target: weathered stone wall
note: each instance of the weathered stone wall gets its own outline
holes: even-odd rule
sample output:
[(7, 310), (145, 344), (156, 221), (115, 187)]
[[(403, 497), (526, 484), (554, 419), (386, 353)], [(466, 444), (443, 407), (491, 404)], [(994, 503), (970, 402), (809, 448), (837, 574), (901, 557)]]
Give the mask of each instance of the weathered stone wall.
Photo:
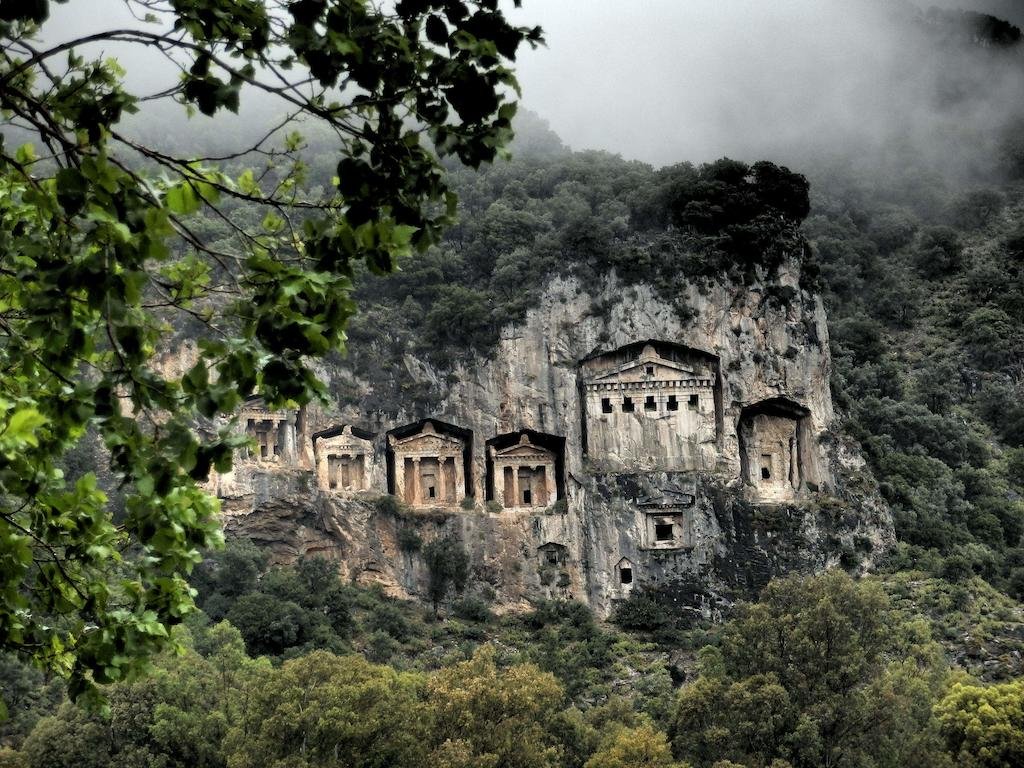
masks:
[[(685, 320), (647, 286), (624, 286), (611, 277), (600, 286), (585, 288), (573, 279), (556, 279), (523, 323), (507, 327), (494, 354), (443, 374), (410, 357), (408, 367), (445, 389), (438, 412), (418, 413), (394, 404), (398, 419), (382, 421), (379, 414), (309, 409), (309, 433), (341, 422), (376, 426), (374, 457), (368, 457), (368, 477), (381, 478), (386, 472), (385, 431), (429, 416), (468, 431), (472, 496), (460, 508), (410, 510), (374, 500), (386, 487), (358, 496), (324, 492), (302, 474), (249, 465), (220, 480), (229, 532), (272, 544), (281, 560), (319, 551), (337, 558), (342, 573), (359, 582), (380, 582), (397, 595), (423, 596), (427, 577), (419, 554), (400, 545), (414, 530), (423, 541), (447, 532), (458, 535), (471, 554), (475, 579), (492, 587), (499, 607), (517, 607), (540, 595), (580, 599), (604, 614), (632, 589), (654, 588), (704, 614), (763, 585), (771, 574), (790, 569), (818, 569), (837, 562), (863, 566), (892, 539), (891, 520), (870, 488), (849, 488), (844, 478), (859, 475), (856, 452), (833, 434), (827, 332), (821, 301), (799, 289), (796, 273), (790, 270), (772, 290), (723, 284), (681, 286), (693, 316)], [(647, 341), (694, 349), (717, 361), (711, 408), (702, 412), (711, 419), (710, 460), (687, 466), (634, 463), (610, 468), (585, 450), (585, 381), (594, 373), (581, 362)], [(803, 484), (784, 505), (757, 506), (743, 481), (739, 430), (743, 409), (778, 397), (801, 406), (804, 461), (814, 468), (814, 487)], [(543, 509), (485, 504), (486, 440), (523, 429), (564, 437), (564, 500)], [(625, 558), (631, 566), (632, 583), (622, 584), (618, 565)], [(343, 375), (351, 382), (351, 373), (325, 370), (324, 376)]]

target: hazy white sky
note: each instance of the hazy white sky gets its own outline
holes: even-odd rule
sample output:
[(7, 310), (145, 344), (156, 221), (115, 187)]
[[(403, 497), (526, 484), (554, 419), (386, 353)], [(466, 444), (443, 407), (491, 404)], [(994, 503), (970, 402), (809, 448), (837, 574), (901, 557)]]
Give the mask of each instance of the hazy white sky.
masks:
[(704, 160), (726, 155), (749, 157), (777, 152), (785, 156), (795, 147), (849, 141), (879, 141), (901, 134), (918, 137), (949, 126), (937, 126), (932, 108), (935, 86), (931, 57), (898, 30), (891, 14), (898, 0), (524, 0), (522, 9), (509, 8), (510, 16), (520, 23), (544, 26), (549, 46), (523, 55), (518, 66), (526, 106), (542, 115), (572, 148), (601, 148), (660, 164), (683, 160)]
[[(768, 158), (792, 163), (819, 149), (849, 148), (852, 153), (897, 140), (941, 154), (949, 141), (968, 141), (973, 125), (996, 124), (1021, 103), (1024, 64), (995, 78), (991, 70), (979, 70), (969, 99), (939, 112), (935, 103), (941, 71), (968, 71), (975, 65), (956, 52), (937, 51), (934, 42), (908, 36), (892, 14), (909, 0), (524, 0), (520, 10), (503, 0), (510, 18), (517, 24), (544, 26), (548, 46), (521, 54), (517, 69), (524, 92), (524, 106), (538, 112), (573, 149), (605, 149), (657, 164), (709, 160), (726, 155), (746, 159)], [(120, 0), (72, 0), (67, 5), (53, 5), (53, 18), (44, 30), (56, 38), (132, 22)], [(1024, 6), (1024, 0), (915, 0), (919, 6), (938, 4), (1009, 10)], [(168, 70), (139, 61), (129, 63), (130, 81)]]

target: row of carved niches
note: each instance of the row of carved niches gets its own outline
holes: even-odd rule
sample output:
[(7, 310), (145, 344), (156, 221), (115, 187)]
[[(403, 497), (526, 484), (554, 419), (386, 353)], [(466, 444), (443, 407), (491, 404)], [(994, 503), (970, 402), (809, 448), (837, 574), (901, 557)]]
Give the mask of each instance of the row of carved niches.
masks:
[(756, 501), (781, 502), (794, 499), (804, 491), (816, 489), (819, 481), (811, 431), (810, 414), (806, 408), (786, 398), (778, 397), (762, 401), (744, 408), (741, 412), (738, 432), (741, 464), (741, 474), (747, 494)]
[(630, 345), (585, 359), (580, 364), (583, 419), (584, 451), (595, 471), (709, 470), (715, 466), (719, 452), (720, 394), (717, 358), (709, 353), (665, 342), (649, 341)]
[[(438, 420), (426, 419), (391, 430), (386, 436), (387, 491), (413, 507), (447, 507), (460, 505), (472, 492), (472, 432)], [(492, 437), (486, 444), (486, 499), (506, 509), (548, 508), (564, 496), (564, 438), (527, 430)], [(375, 435), (351, 425), (341, 425), (312, 435), (318, 485), (325, 490), (337, 492), (358, 492), (372, 489)]]

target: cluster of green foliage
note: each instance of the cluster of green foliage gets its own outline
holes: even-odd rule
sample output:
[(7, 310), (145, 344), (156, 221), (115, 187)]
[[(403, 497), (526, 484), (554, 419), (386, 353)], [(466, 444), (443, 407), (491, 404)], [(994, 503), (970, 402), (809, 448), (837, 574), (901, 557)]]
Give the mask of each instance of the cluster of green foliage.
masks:
[[(688, 312), (679, 289), (680, 281), (728, 277), (739, 282), (773, 278), (775, 270), (786, 257), (802, 257), (805, 245), (797, 227), (809, 209), (807, 181), (801, 176), (765, 161), (751, 165), (727, 159), (697, 167), (687, 163), (659, 170), (606, 153), (557, 150), (561, 143), (543, 126), (531, 122), (520, 128), (526, 148), (540, 143), (557, 149), (540, 154), (525, 148), (510, 161), (472, 172), (452, 171), (452, 182), (460, 197), (459, 222), (449, 230), (440, 245), (412, 261), (403, 262), (401, 271), (384, 280), (369, 276), (358, 282), (356, 297), (360, 310), (350, 325), (351, 350), (347, 364), (375, 383), (372, 396), (336, 389), (334, 396), (369, 410), (393, 411), (400, 405), (426, 411), (436, 394), (413, 383), (403, 357), (411, 351), (443, 368), (467, 356), (490, 354), (503, 326), (520, 321), (556, 277), (575, 276), (586, 286), (599, 285), (611, 272), (626, 284), (648, 284), (683, 316)], [(316, 178), (316, 162), (313, 158), (309, 175)]]
[[(540, 41), (540, 30), (510, 26), (495, 0), (405, 0), (384, 6), (361, 1), (303, 0), (275, 8), (261, 0), (126, 0), (140, 24), (106, 29), (55, 44), (42, 43), (53, 3), (2, 3), (0, 26), (0, 452), (0, 647), (19, 651), (68, 677), (75, 695), (133, 674), (193, 608), (186, 576), (207, 548), (220, 542), (217, 502), (198, 487), (212, 469), (227, 470), (240, 441), (230, 430), (197, 432), (199, 420), (230, 414), (254, 390), (274, 406), (306, 402), (326, 391), (312, 371), (312, 358), (343, 350), (355, 265), (379, 274), (393, 271), (399, 258), (428, 248), (452, 220), (456, 199), (445, 180), (442, 157), (473, 166), (493, 159), (511, 136), (516, 80), (508, 66), (521, 45)], [(238, 109), (243, 87), (272, 97), (291, 119), (303, 116), (331, 134), (329, 183), (309, 196), (301, 186), (300, 138), (289, 133), (278, 148), (269, 134), (223, 156), (228, 159), (271, 158), (270, 170), (229, 175), (191, 149), (182, 154), (132, 138), (121, 121), (141, 103), (170, 99), (203, 116)], [(91, 473), (66, 483), (61, 460), (90, 430), (101, 437), (125, 504), (117, 520)], [(117, 59), (93, 59), (97, 47), (162, 53), (173, 61), (166, 86), (153, 93), (129, 93)], [(198, 328), (197, 361), (182, 377), (164, 375), (152, 362), (174, 321), (185, 317)], [(224, 250), (193, 226), (199, 212), (228, 224), (233, 242)], [(245, 215), (228, 215), (244, 203)]]
[(894, 510), (900, 546), (893, 568), (919, 567), (954, 578), (978, 573), (1016, 596), (1024, 595), (1024, 549), (1020, 548), (1024, 524), (1024, 418), (1021, 377), (1024, 354), (1024, 236), (1020, 222), (1024, 199), (1017, 183), (958, 192), (939, 183), (907, 192), (907, 169), (902, 178), (882, 177), (845, 188), (824, 182), (815, 187), (813, 212), (804, 227), (820, 262), (830, 320), (834, 367), (833, 394), (846, 417), (846, 430), (860, 441), (884, 496)]
[[(384, 599), (349, 587), (355, 605), (346, 632), (355, 644), (328, 650), (314, 644), (279, 658), (256, 657), (250, 644), (230, 622), (193, 622), (174, 631), (184, 650), (159, 656), (149, 677), (110, 686), (108, 714), (61, 702), (59, 688), (41, 686), (30, 668), (12, 663), (4, 676), (4, 688), (21, 683), (22, 707), (0, 742), (0, 765), (16, 768), (240, 766), (305, 767), (400, 765), (497, 766), (515, 768), (680, 768), (928, 765), (1009, 768), (1021, 760), (1022, 689), (1019, 681), (985, 686), (948, 670), (924, 623), (898, 611), (874, 582), (856, 582), (841, 574), (776, 581), (757, 604), (745, 605), (701, 654), (696, 675), (677, 691), (637, 691), (638, 676), (617, 673), (630, 681), (624, 696), (591, 684), (572, 691), (561, 679), (577, 661), (571, 646), (604, 635), (603, 648), (591, 662), (594, 668), (613, 666), (623, 643), (600, 630), (584, 606), (546, 603), (523, 619), (487, 620), (485, 637), (433, 636), (448, 652), (429, 666), (423, 650), (374, 662), (372, 643), (359, 649), (362, 623), (385, 623), (392, 632), (405, 617), (407, 642), (425, 627), (442, 628), (412, 604), (391, 603), (393, 616), (371, 618)], [(297, 579), (330, 590), (322, 560), (258, 574), (255, 581)], [(220, 569), (252, 573), (252, 549), (222, 555)], [(223, 588), (222, 575), (210, 572), (207, 590)], [(201, 599), (210, 607), (218, 592)]]
[[(452, 646), (478, 642), (489, 635), (509, 646), (522, 647), (513, 660), (535, 663), (540, 668), (555, 674), (571, 695), (594, 692), (611, 681), (612, 648), (616, 643), (630, 645), (625, 638), (600, 628), (587, 608), (577, 603), (542, 602), (526, 615), (497, 621), (488, 608), (494, 592), (479, 586), (466, 590), (468, 557), (460, 544), (452, 538), (437, 538), (408, 556), (422, 556), (430, 574), (428, 591), (434, 607), (426, 613), (412, 604), (390, 599), (378, 591), (358, 588), (339, 579), (335, 566), (320, 558), (302, 559), (294, 566), (267, 567), (268, 554), (246, 541), (230, 541), (222, 552), (213, 553), (195, 571), (193, 583), (199, 591), (197, 603), (210, 621), (228, 620), (240, 632), (249, 653), (279, 660), (294, 657), (318, 649), (341, 653), (357, 650), (372, 661), (427, 670), (444, 661), (430, 654), (433, 645)], [(447, 621), (439, 621), (439, 608), (444, 606)]]

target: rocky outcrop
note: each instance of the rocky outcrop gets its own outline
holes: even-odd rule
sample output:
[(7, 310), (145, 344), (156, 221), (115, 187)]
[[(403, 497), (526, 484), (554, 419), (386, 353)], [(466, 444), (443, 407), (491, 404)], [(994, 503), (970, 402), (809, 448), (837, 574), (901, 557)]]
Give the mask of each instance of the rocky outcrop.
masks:
[[(775, 572), (821, 569), (837, 563), (863, 569), (893, 540), (888, 513), (863, 477), (856, 450), (834, 434), (827, 329), (821, 300), (801, 289), (794, 266), (769, 285), (684, 284), (685, 317), (647, 286), (625, 286), (610, 276), (601, 286), (583, 286), (574, 279), (556, 278), (522, 323), (506, 327), (493, 354), (442, 372), (410, 357), (408, 367), (443, 392), (438, 410), (425, 414), (401, 403), (392, 403), (397, 419), (351, 409), (310, 409), (305, 415), (308, 433), (346, 423), (375, 431), (368, 475), (377, 483), (374, 490), (351, 495), (318, 487), (312, 472), (241, 463), (231, 476), (217, 479), (229, 534), (249, 536), (270, 546), (281, 561), (314, 552), (330, 555), (353, 581), (380, 583), (396, 595), (416, 597), (425, 594), (427, 575), (415, 543), (441, 535), (456, 535), (470, 553), (474, 583), (487, 586), (498, 607), (516, 607), (542, 596), (578, 599), (604, 614), (634, 590), (643, 588), (707, 616), (761, 587)], [(458, 506), (412, 508), (382, 496), (394, 488), (395, 467), (386, 432), (420, 418), (458, 426), (467, 449), (466, 496)], [(523, 506), (507, 509), (494, 497), (486, 442), (524, 430), (559, 441), (557, 492), (547, 507)], [(665, 373), (650, 369), (599, 380), (621, 397), (603, 405), (622, 424), (623, 392), (639, 394), (635, 419), (677, 419), (677, 408), (693, 408), (693, 446), (664, 446), (663, 426), (639, 429), (614, 449), (627, 458), (612, 465), (587, 442), (602, 398), (587, 399), (584, 385), (604, 370), (623, 371), (628, 365), (595, 369), (589, 362), (604, 355), (610, 359), (664, 360)], [(352, 372), (324, 370), (351, 383)]]

